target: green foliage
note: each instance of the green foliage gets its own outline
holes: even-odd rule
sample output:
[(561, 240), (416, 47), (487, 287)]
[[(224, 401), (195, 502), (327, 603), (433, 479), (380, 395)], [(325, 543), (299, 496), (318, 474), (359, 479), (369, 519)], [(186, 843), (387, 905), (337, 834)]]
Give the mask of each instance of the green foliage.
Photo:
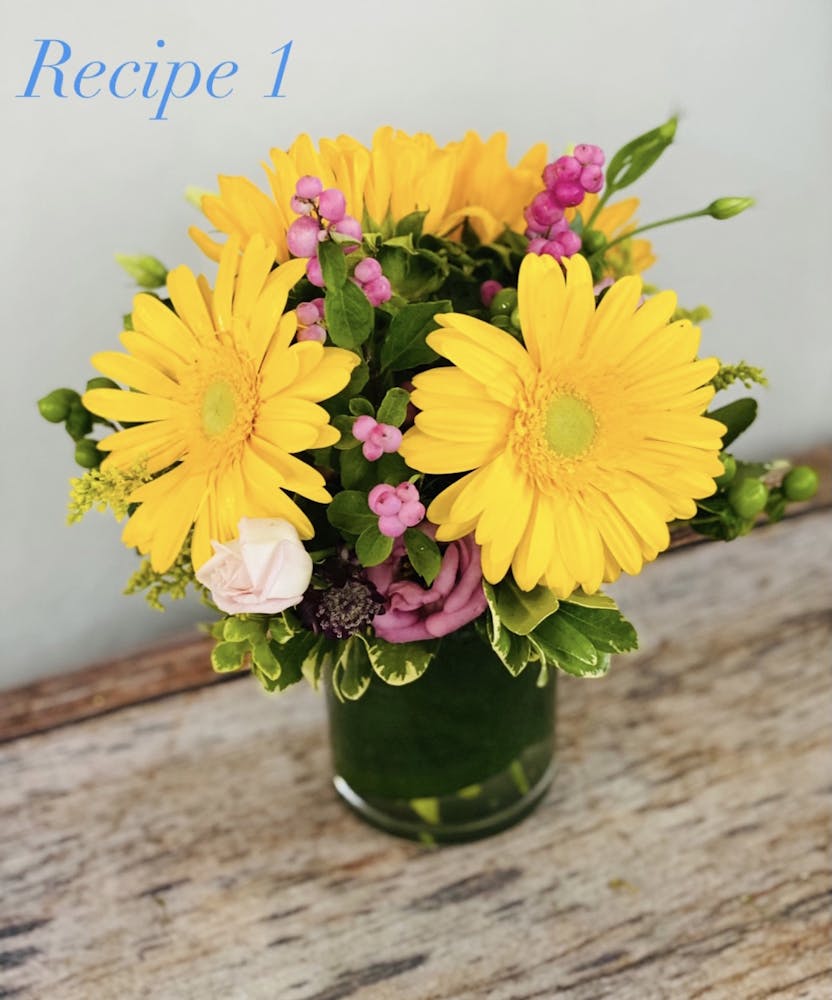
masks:
[(396, 686), (408, 684), (418, 679), (425, 671), (436, 654), (437, 645), (435, 641), (427, 642), (390, 643), (377, 637), (361, 637), (369, 662), (374, 672), (387, 683)]
[(119, 264), (134, 280), (140, 287), (147, 289), (153, 289), (165, 286), (168, 270), (164, 264), (155, 257), (150, 255), (135, 255), (115, 254), (115, 259)]
[(113, 468), (88, 470), (81, 477), (70, 479), (70, 494), (67, 519), (70, 524), (80, 521), (87, 512), (94, 508), (103, 512), (109, 507), (118, 521), (128, 514), (130, 505), (130, 497), (140, 485), (149, 481), (150, 477), (144, 462), (139, 462), (126, 471)]
[(709, 412), (705, 415), (726, 425), (727, 431), (723, 438), (723, 447), (727, 447), (754, 422), (757, 414), (757, 401), (750, 396), (734, 401), (720, 408)]
[(325, 241), (319, 245), (318, 253), (326, 286), (325, 297), (325, 318), (329, 335), (335, 345), (355, 351), (368, 338), (373, 329), (375, 316), (373, 308), (362, 291), (352, 282), (347, 279), (347, 269), (343, 251), (335, 242)]
[(742, 360), (735, 364), (721, 364), (719, 370), (711, 381), (717, 391), (722, 391), (736, 382), (741, 382), (746, 388), (750, 388), (755, 384), (768, 387), (768, 380), (762, 368), (750, 365)]
[(333, 663), (331, 681), (335, 695), (341, 701), (358, 699), (363, 695), (370, 683), (372, 675), (372, 669), (365, 644), (359, 636), (354, 635), (341, 644)]
[(376, 419), (381, 423), (387, 424), (398, 428), (405, 422), (410, 394), (404, 389), (395, 387), (388, 390), (379, 406)]
[(686, 320), (696, 325), (712, 318), (711, 310), (706, 305), (700, 305), (690, 309), (678, 306), (672, 316), (672, 323), (681, 320)]
[(374, 515), (375, 523), (371, 524), (364, 528), (358, 537), (355, 546), (355, 554), (362, 566), (371, 567), (382, 563), (390, 556), (393, 546), (393, 539), (381, 533), (378, 527), (377, 520)]
[(449, 267), (447, 257), (424, 248), (416, 249), (412, 248), (412, 236), (390, 239), (380, 247), (378, 258), (384, 273), (390, 282), (394, 293), (411, 302), (423, 299), (440, 288), (448, 275)]
[(628, 652), (638, 646), (634, 627), (623, 617), (612, 599), (600, 593), (587, 595), (578, 589), (568, 600), (558, 601), (547, 588), (539, 587), (528, 593), (521, 590), (509, 575), (498, 586), (484, 585), (490, 615), (481, 631), (507, 669), (516, 677), (531, 662), (538, 661), (541, 666), (541, 682), (545, 683), (546, 669), (553, 667), (576, 676), (600, 676), (608, 671), (611, 654)]
[(190, 555), (190, 542), (188, 538), (174, 562), (168, 569), (161, 573), (153, 569), (149, 557), (143, 560), (138, 570), (134, 572), (128, 581), (124, 593), (128, 595), (144, 591), (145, 599), (151, 608), (160, 612), (166, 610), (161, 599), (166, 597), (172, 600), (179, 600), (185, 597), (189, 585), (193, 584), (198, 589), (202, 588), (195, 582)]
[(605, 196), (614, 191), (619, 191), (635, 182), (654, 164), (673, 141), (678, 119), (674, 116), (660, 126), (649, 131), (627, 143), (613, 155), (609, 162), (606, 172)]
[(334, 496), (333, 500), (326, 509), (329, 522), (337, 529), (349, 535), (358, 536), (366, 528), (371, 525), (377, 525), (377, 516), (369, 509), (366, 493), (355, 490), (344, 490)]
[(432, 584), (439, 572), (441, 565), (441, 554), (435, 541), (423, 532), (413, 528), (409, 528), (405, 531), (404, 538), (408, 558), (415, 572), (423, 578), (428, 586)]
[(438, 356), (426, 343), (426, 335), (438, 327), (435, 319), (436, 313), (446, 313), (451, 311), (452, 305), (448, 300), (414, 303), (403, 306), (394, 316), (387, 334), (381, 346), (380, 361), (382, 370), (400, 371), (431, 364), (438, 360)]

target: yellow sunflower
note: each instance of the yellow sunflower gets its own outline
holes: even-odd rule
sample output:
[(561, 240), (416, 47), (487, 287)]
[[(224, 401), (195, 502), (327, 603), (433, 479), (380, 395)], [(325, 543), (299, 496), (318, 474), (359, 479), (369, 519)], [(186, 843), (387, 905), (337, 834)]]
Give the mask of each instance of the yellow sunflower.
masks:
[(718, 457), (724, 425), (701, 415), (715, 392), (708, 382), (718, 369), (717, 359), (696, 360), (700, 334), (688, 321), (668, 323), (677, 302), (672, 292), (662, 292), (640, 305), (642, 284), (637, 276), (616, 281), (596, 308), (589, 266), (580, 255), (563, 262), (567, 273), (549, 256), (527, 255), (520, 269), (518, 296), (524, 347), (506, 332), (464, 314), (436, 314), (442, 328), (428, 335), (428, 344), (454, 366), (432, 369), (414, 377), (413, 402), (421, 411), (399, 450), (411, 468), (431, 474), (467, 473), (437, 496), (427, 511), (441, 541), (454, 539), (476, 530), (485, 578), (496, 583), (511, 569), (519, 586), (527, 591), (542, 582), (563, 598), (580, 585), (589, 594), (623, 572), (635, 574), (669, 544), (668, 520), (693, 516), (694, 500), (715, 492), (713, 478), (723, 471)]
[(169, 273), (167, 283), (173, 311), (151, 294), (136, 295), (132, 316), (133, 329), (120, 335), (128, 353), (102, 352), (91, 359), (101, 373), (136, 390), (94, 389), (84, 394), (83, 403), (90, 411), (111, 420), (137, 424), (106, 437), (98, 447), (111, 453), (104, 462), (126, 469), (144, 460), (150, 473), (163, 473), (139, 488), (130, 499), (139, 505), (123, 530), (124, 543), (150, 555), (153, 569), (162, 573), (176, 558), (193, 524), (192, 559), (196, 569), (212, 555), (210, 540), (225, 541), (235, 538), (240, 517), (279, 517), (291, 522), (305, 539), (313, 536), (312, 524), (286, 492), (324, 503), (331, 500), (322, 476), (293, 453), (334, 444), (340, 438), (319, 402), (342, 390), (359, 358), (354, 353), (313, 342), (292, 343), (297, 324), (294, 311), (284, 313), (288, 292), (303, 274), (305, 261), (293, 261), (273, 270), (274, 246), (254, 236), (241, 256), (237, 238), (230, 239), (223, 249), (214, 290), (183, 265)]
[[(640, 274), (657, 262), (650, 241), (643, 239), (632, 239), (623, 242), (612, 248), (605, 257), (605, 276), (615, 278), (631, 274)], [(620, 237), (636, 228), (637, 222), (635, 215), (640, 203), (638, 198), (630, 197), (603, 206), (593, 221), (591, 228), (602, 232), (609, 242)], [(598, 194), (587, 194), (579, 207), (567, 210), (566, 215), (571, 222), (579, 211), (585, 223), (589, 220), (596, 208), (599, 198)]]
[[(369, 149), (348, 135), (321, 141), (318, 152), (307, 135), (302, 135), (286, 150), (272, 149), (271, 166), (265, 165), (271, 190), (270, 197), (245, 177), (219, 177), (220, 194), (203, 196), (202, 210), (216, 231), (239, 237), (243, 246), (256, 233), (274, 242), (277, 262), (289, 259), (285, 232), (297, 216), (289, 206), (298, 179), (306, 173), (320, 177), (325, 187), (338, 186), (345, 195), (348, 213), (376, 228), (416, 211), (427, 211), (423, 231), (441, 235), (458, 228), (466, 216), (484, 241), (494, 240), (506, 225), (521, 231), (525, 225), (521, 213), (541, 186), (541, 173), (546, 161), (546, 146), (540, 143), (528, 151), (515, 168), (507, 162), (505, 133), (496, 133), (485, 142), (472, 131), (461, 141), (441, 147), (426, 133), (409, 134), (386, 126), (377, 130)], [(196, 226), (190, 228), (191, 237), (208, 256), (218, 261), (222, 245)]]

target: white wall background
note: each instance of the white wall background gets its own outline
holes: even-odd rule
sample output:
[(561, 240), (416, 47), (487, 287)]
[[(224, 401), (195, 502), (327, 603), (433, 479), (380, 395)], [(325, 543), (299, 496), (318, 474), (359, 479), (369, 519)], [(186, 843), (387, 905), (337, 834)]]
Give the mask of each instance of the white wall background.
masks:
[[(34, 400), (58, 385), (84, 386), (90, 353), (113, 348), (133, 292), (130, 282), (113, 261), (113, 252), (153, 252), (167, 263), (204, 267), (185, 230), (197, 215), (181, 196), (186, 184), (214, 187), (216, 173), (245, 173), (260, 182), (259, 164), (272, 145), (285, 146), (302, 130), (316, 137), (348, 132), (366, 141), (379, 123), (432, 132), (443, 143), (470, 129), (509, 131), (515, 156), (542, 138), (558, 153), (568, 142), (593, 141), (610, 150), (676, 111), (682, 118), (677, 143), (635, 192), (643, 197), (642, 221), (700, 207), (719, 195), (752, 194), (760, 200), (756, 211), (726, 224), (704, 219), (653, 235), (660, 262), (650, 274), (656, 283), (675, 288), (688, 306), (707, 301), (716, 316), (705, 328), (704, 352), (764, 365), (773, 379), (757, 425), (744, 443), (744, 454), (767, 456), (829, 440), (832, 349), (827, 307), (832, 229), (829, 175), (832, 146), (832, 4), (827, 0), (537, 0), (330, 0), (318, 3), (250, 0), (118, 0), (3, 0), (0, 190), (3, 418), (0, 686), (18, 683), (115, 655), (184, 629), (203, 615), (195, 602), (159, 616), (138, 597), (120, 596), (136, 558), (120, 545), (118, 525), (98, 513), (72, 529), (64, 525), (67, 478), (75, 473), (69, 437), (39, 419)], [(112, 67), (126, 59), (195, 59), (206, 69), (227, 58), (240, 64), (233, 95), (222, 102), (200, 95), (170, 105), (169, 121), (153, 121), (149, 100), (21, 98), (40, 38), (61, 38), (73, 46), (72, 67), (98, 58)], [(270, 51), (292, 39), (282, 100), (266, 100), (276, 65)]]

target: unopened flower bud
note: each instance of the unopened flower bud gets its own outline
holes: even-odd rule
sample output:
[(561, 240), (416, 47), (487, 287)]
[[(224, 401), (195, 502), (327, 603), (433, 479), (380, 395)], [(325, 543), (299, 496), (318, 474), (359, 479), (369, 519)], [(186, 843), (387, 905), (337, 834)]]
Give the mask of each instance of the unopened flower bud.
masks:
[(709, 205), (706, 211), (713, 218), (720, 220), (724, 220), (737, 215), (754, 205), (755, 199), (748, 197), (725, 197), (716, 200)]
[(116, 254), (115, 259), (120, 265), (136, 282), (140, 287), (152, 289), (161, 287), (165, 285), (167, 276), (167, 268), (155, 257), (148, 255), (134, 255)]
[(60, 388), (53, 391), (38, 401), (38, 408), (42, 417), (50, 422), (60, 423), (67, 419), (72, 404), (80, 399), (79, 394), (74, 390), (67, 388)]
[(84, 438), (76, 442), (74, 458), (77, 464), (81, 467), (87, 469), (92, 469), (98, 467), (103, 457), (102, 453), (98, 449), (95, 442), (88, 438)]

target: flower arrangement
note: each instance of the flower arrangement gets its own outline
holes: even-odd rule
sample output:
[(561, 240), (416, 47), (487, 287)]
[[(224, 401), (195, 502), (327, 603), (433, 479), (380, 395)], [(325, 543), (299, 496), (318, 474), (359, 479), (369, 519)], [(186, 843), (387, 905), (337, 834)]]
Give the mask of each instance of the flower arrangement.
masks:
[(611, 655), (635, 648), (636, 632), (600, 587), (655, 560), (679, 525), (726, 541), (748, 531), (759, 514), (780, 518), (787, 502), (811, 496), (818, 480), (811, 469), (740, 462), (725, 451), (756, 416), (751, 396), (713, 409), (713, 396), (735, 382), (765, 384), (760, 369), (701, 356), (699, 327), (708, 310), (679, 308), (674, 293), (644, 285), (641, 275), (655, 260), (643, 232), (682, 218), (730, 219), (752, 204), (748, 198), (719, 198), (701, 211), (639, 226), (637, 199), (618, 196), (651, 167), (675, 138), (673, 119), (627, 144), (607, 162), (601, 148), (584, 143), (551, 160), (541, 144), (510, 165), (503, 134), (439, 145), (429, 136), (380, 129), (368, 147), (347, 136), (315, 145), (303, 135), (287, 150), (271, 151), (267, 194), (244, 177), (220, 177), (218, 193), (196, 198), (212, 233), (193, 227), (194, 242), (217, 266), (213, 279), (145, 257), (121, 258), (140, 286), (120, 339), (124, 351), (105, 350), (91, 359), (98, 372), (83, 392), (56, 389), (39, 402), (43, 417), (66, 426), (84, 473), (71, 484), (70, 520), (107, 505), (124, 524), (123, 543), (145, 557), (127, 589), (144, 590), (154, 607), (194, 586), (218, 612), (211, 663), (218, 672), (249, 668), (269, 692), (325, 676), (341, 700), (360, 699), (374, 677), (391, 686), (413, 683), (428, 669), (445, 637), (463, 632), (495, 654), (513, 676), (530, 668), (594, 677), (607, 671)]

